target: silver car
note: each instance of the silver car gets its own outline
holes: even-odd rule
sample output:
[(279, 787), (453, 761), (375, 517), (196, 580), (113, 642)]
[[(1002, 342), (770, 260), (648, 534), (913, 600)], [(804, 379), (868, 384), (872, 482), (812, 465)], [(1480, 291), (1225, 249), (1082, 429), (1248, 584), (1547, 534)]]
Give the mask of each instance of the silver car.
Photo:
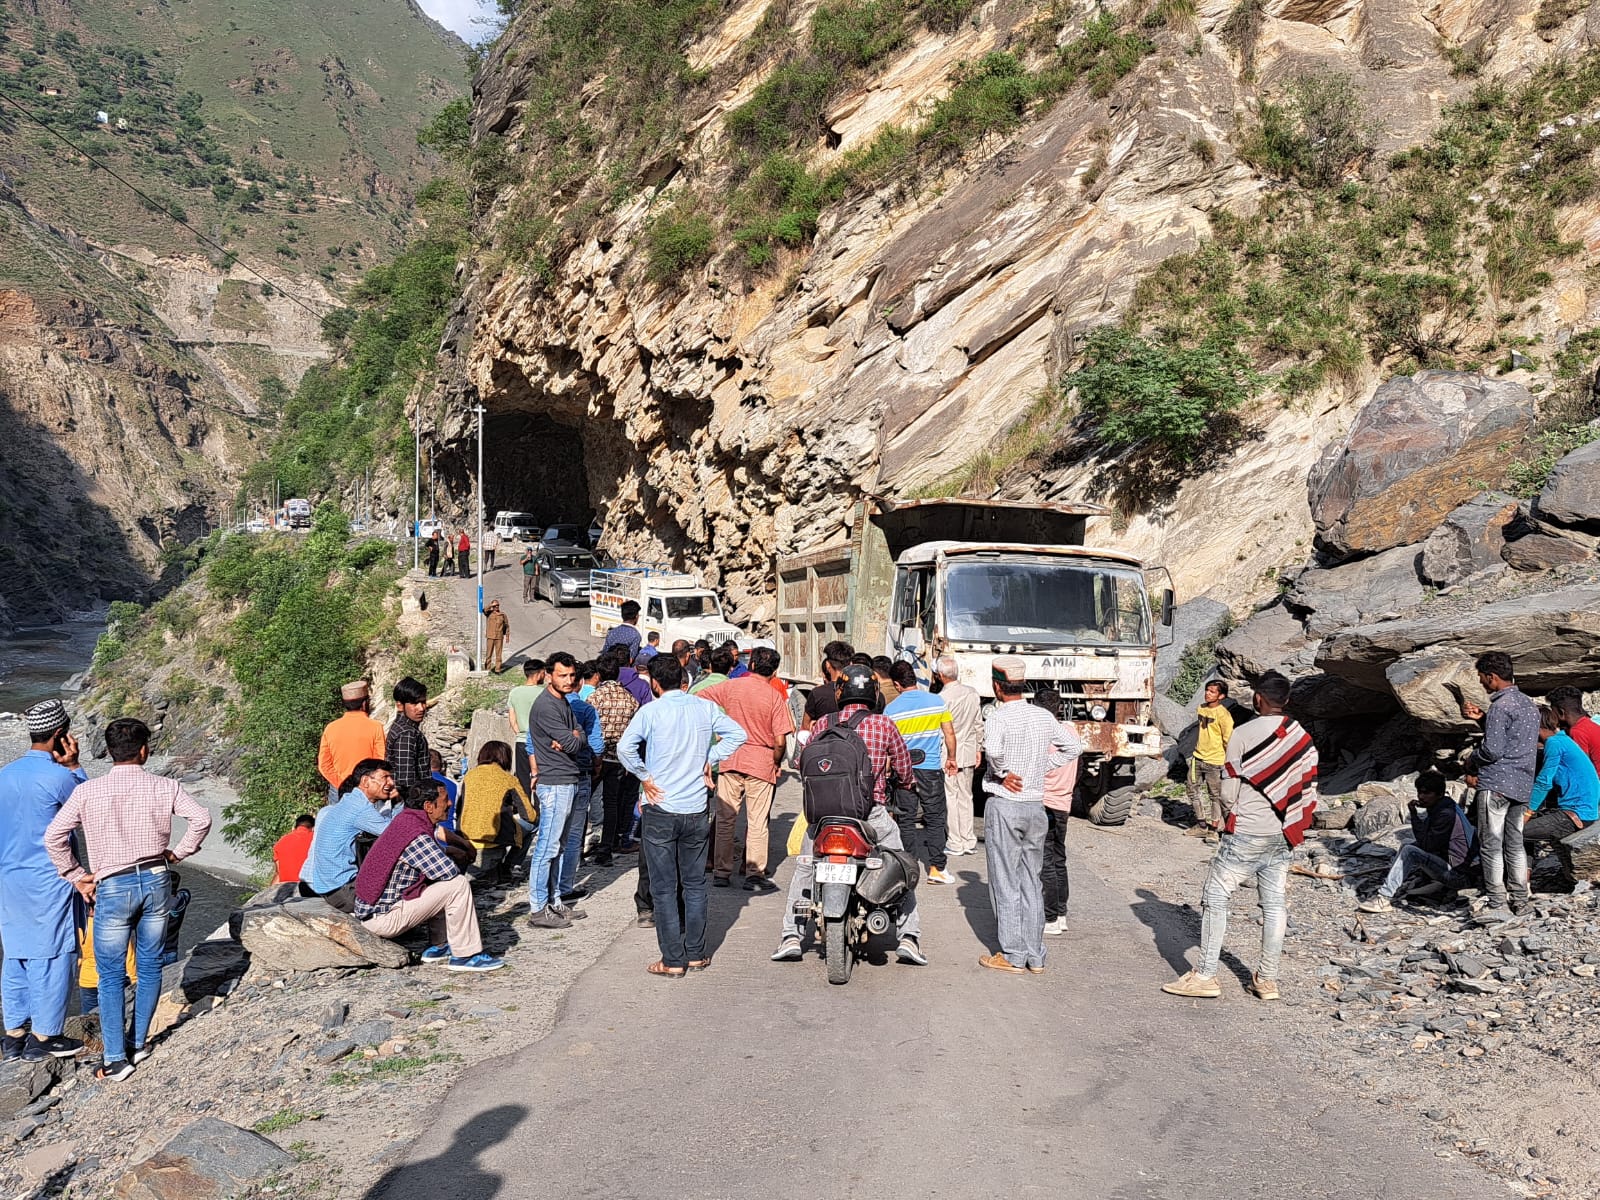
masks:
[(590, 590), (590, 571), (600, 565), (593, 554), (575, 545), (556, 543), (541, 546), (536, 556), (535, 596), (547, 599), (555, 606), (587, 602)]

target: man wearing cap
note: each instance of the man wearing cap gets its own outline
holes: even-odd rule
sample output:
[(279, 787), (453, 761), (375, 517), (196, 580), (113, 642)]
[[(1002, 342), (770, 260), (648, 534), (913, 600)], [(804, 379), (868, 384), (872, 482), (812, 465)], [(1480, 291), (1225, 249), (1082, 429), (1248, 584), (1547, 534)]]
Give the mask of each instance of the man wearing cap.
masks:
[(78, 763), (78, 743), (69, 733), (69, 718), (61, 701), (52, 699), (30, 707), (24, 713), (31, 749), (0, 771), (0, 882), (0, 939), (5, 955), (0, 967), (0, 1006), (4, 1020), (3, 1059), (41, 1060), (48, 1056), (70, 1057), (82, 1050), (82, 1043), (63, 1036), (71, 980), (74, 945), (73, 886), (59, 875), (44, 848), (44, 831), (78, 785), (88, 779)]
[(385, 755), (385, 732), (382, 726), (370, 716), (370, 691), (367, 681), (355, 681), (341, 686), (341, 699), (345, 713), (326, 725), (321, 736), (318, 759), (318, 770), (329, 786), (328, 803), (336, 803), (340, 796), (339, 788), (357, 764), (367, 759), (383, 759)]
[(997, 921), (1000, 952), (979, 959), (982, 967), (1013, 974), (1042, 974), (1045, 969), (1044, 927), (1045, 923), (1041, 875), (1048, 822), (1044, 807), (1046, 774), (1052, 766), (1064, 765), (1076, 752), (1061, 724), (1044, 708), (1025, 702), (1025, 660), (1016, 656), (996, 656), (991, 663), (995, 703), (985, 719), (984, 752), (985, 830), (991, 899)]
[(485, 626), (486, 650), (484, 667), (499, 674), (503, 669), (502, 658), (504, 647), (509, 637), (509, 620), (502, 610), (498, 600), (490, 600), (485, 611), (486, 622)]

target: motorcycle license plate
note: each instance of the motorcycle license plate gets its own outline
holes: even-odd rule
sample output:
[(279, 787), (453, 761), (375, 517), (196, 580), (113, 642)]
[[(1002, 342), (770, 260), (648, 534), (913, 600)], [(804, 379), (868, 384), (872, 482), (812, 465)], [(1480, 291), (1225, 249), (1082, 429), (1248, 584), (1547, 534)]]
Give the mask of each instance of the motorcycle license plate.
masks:
[(835, 863), (822, 861), (815, 864), (816, 882), (823, 884), (834, 883), (853, 884), (856, 880), (857, 868), (854, 863)]

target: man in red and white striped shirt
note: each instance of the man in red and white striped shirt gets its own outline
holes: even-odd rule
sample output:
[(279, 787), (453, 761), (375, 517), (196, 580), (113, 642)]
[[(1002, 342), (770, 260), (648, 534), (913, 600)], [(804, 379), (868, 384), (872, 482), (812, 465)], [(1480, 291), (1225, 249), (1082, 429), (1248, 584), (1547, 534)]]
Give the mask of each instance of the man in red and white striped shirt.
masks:
[[(78, 785), (44, 832), (45, 849), (58, 872), (72, 883), (94, 910), (94, 945), (105, 1056), (97, 1076), (110, 1080), (123, 1080), (146, 1055), (145, 1040), (160, 993), (162, 952), (173, 893), (169, 865), (197, 852), (211, 828), (212, 815), (175, 782), (144, 771), (151, 730), (135, 718), (117, 718), (106, 727), (106, 746), (114, 764), (107, 776)], [(126, 958), (130, 940), (134, 946), (138, 974), (131, 1048), (124, 1041)], [(79, 826), (85, 831), (90, 870), (86, 873), (73, 856), (71, 837)], [(174, 814), (188, 820), (188, 830), (175, 848), (169, 849)]]

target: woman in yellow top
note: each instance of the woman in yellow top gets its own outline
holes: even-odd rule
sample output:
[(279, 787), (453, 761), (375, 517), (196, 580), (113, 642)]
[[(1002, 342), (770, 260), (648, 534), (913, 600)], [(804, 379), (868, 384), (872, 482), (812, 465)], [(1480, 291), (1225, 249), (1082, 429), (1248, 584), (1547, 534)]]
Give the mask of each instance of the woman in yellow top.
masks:
[(1228, 744), (1234, 725), (1231, 713), (1227, 706), (1228, 686), (1219, 679), (1206, 683), (1203, 701), (1197, 708), (1198, 732), (1196, 747), (1191, 760), (1187, 788), (1188, 796), (1197, 823), (1187, 831), (1187, 836), (1204, 837), (1208, 843), (1218, 841), (1220, 827), (1226, 815), (1222, 798), (1222, 775)]
[(476, 869), (479, 874), (495, 873), (502, 866), (508, 847), (522, 844), (522, 831), (512, 815), (519, 815), (530, 824), (537, 824), (537, 812), (521, 784), (511, 772), (512, 758), (510, 746), (503, 741), (491, 740), (480, 748), (476, 765), (462, 778), (458, 821), (459, 831), (477, 851)]

